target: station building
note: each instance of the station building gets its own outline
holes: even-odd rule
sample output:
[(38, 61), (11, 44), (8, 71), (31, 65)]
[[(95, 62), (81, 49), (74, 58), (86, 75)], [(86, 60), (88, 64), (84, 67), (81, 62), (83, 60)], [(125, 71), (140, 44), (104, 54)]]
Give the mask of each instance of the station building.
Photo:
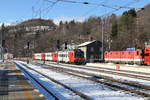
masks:
[(78, 49), (81, 49), (84, 53), (84, 55), (86, 62), (96, 62), (101, 60), (101, 56), (102, 52), (101, 54), (102, 43), (101, 42), (97, 40), (93, 40), (93, 41), (84, 42), (84, 43), (78, 45)]

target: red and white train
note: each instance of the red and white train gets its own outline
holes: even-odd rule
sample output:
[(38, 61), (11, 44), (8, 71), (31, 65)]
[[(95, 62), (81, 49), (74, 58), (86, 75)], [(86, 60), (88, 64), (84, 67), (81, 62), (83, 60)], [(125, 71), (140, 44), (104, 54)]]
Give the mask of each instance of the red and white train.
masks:
[(105, 58), (105, 62), (109, 62), (122, 63), (137, 64), (143, 64), (150, 65), (150, 47), (145, 47), (145, 49), (143, 50), (139, 50), (139, 49), (131, 51), (115, 51), (105, 52), (104, 56)]
[(85, 59), (84, 60), (84, 55), (83, 51), (82, 51), (79, 49), (76, 49), (72, 50), (67, 50), (55, 52), (41, 53), (34, 53), (33, 55), (33, 59), (36, 60), (40, 60), (51, 61), (60, 62), (71, 63), (82, 64), (83, 63)]
[[(122, 51), (109, 51), (111, 52), (106, 51), (104, 55), (105, 62), (123, 63), (132, 64), (143, 64), (150, 65), (150, 45), (149, 47), (145, 47), (144, 50), (136, 49), (138, 50)], [(35, 53), (33, 54), (33, 58), (34, 60), (53, 61), (58, 62), (73, 63), (80, 64), (85, 63), (84, 52), (79, 49), (75, 49), (73, 50), (67, 50), (55, 52), (41, 53)]]

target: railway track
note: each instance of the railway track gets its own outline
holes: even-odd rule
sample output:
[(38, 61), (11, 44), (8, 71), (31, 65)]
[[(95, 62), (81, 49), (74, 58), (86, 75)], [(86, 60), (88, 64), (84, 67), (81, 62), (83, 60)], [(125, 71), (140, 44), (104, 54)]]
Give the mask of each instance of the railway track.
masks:
[[(133, 78), (145, 80), (150, 81), (150, 73), (140, 72), (131, 71), (123, 70), (118, 70), (109, 68), (105, 68), (92, 66), (85, 66), (79, 65), (67, 64), (59, 63), (59, 65), (67, 65), (68, 67), (72, 67), (77, 68), (75, 67), (82, 69), (92, 70), (95, 71), (104, 72), (110, 74), (118, 75), (122, 76), (126, 76), (127, 78), (127, 76), (131, 78)], [(50, 64), (52, 63), (47, 63)]]
[[(44, 74), (34, 69), (29, 67), (25, 64), (22, 63), (22, 65), (23, 65), (27, 68), (39, 74), (52, 81), (57, 84), (62, 86), (67, 89), (71, 91), (82, 98), (82, 99), (89, 100), (93, 100), (91, 98), (76, 90), (58, 81), (48, 76), (47, 76)], [(42, 87), (49, 93), (53, 96), (55, 100), (62, 100), (60, 99), (53, 93), (49, 90), (47, 89), (39, 82), (33, 77), (31, 76), (33, 75), (29, 75), (31, 74), (24, 69), (25, 68), (20, 67), (20, 69), (21, 69), (26, 73), (34, 80)]]
[(19, 65), (16, 63), (14, 64), (16, 65), (26, 74), (33, 80), (40, 86), (49, 94), (55, 99), (53, 100), (59, 100), (59, 98), (57, 98), (57, 96), (46, 88), (46, 87), (42, 84), (35, 78), (27, 71)]
[[(95, 82), (98, 83), (106, 85), (112, 87), (123, 90), (133, 93), (138, 94), (136, 95), (141, 95), (145, 97), (149, 97), (150, 99), (150, 94), (148, 92), (150, 91), (150, 87), (144, 85), (138, 84), (134, 82), (130, 81), (124, 81), (112, 79), (113, 78), (101, 75), (99, 75), (83, 72), (85, 71), (78, 71), (65, 68), (62, 68), (54, 66), (42, 65), (44, 66), (48, 66), (47, 67), (43, 67), (43, 68), (52, 69), (56, 71), (62, 72), (67, 74), (76, 76), (82, 78), (90, 80)], [(41, 64), (37, 64), (41, 66), (42, 66)], [(100, 80), (103, 79), (105, 80)]]
[[(143, 72), (139, 72), (126, 70), (118, 70), (110, 68), (105, 68), (93, 66), (87, 66), (79, 65), (80, 67), (84, 67), (97, 69), (101, 69), (106, 70), (114, 71), (118, 72), (116, 71), (120, 72), (131, 73), (141, 75), (139, 74), (144, 75), (149, 75), (150, 77), (150, 73)], [(74, 64), (70, 65), (70, 67), (73, 66), (77, 67), (77, 65), (72, 65)], [(63, 65), (63, 64), (62, 63), (62, 65)]]
[[(95, 71), (104, 73), (116, 75), (128, 77), (133, 78), (145, 80), (150, 81), (150, 74), (148, 73), (136, 72), (132, 71), (128, 71), (118, 70), (106, 68), (95, 67), (91, 66), (93, 67), (88, 66), (87, 68), (87, 66), (83, 66), (69, 65), (67, 64), (66, 68), (67, 67), (71, 67), (76, 66), (73, 68), (83, 69), (91, 71)], [(60, 64), (62, 63), (58, 64), (64, 66), (64, 64)]]

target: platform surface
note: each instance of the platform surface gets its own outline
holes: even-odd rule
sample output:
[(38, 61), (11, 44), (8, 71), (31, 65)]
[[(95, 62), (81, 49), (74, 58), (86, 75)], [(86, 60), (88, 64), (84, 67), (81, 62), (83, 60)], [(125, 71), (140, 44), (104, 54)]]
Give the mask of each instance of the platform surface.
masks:
[(6, 61), (5, 63), (0, 64), (0, 100), (46, 100), (46, 99), (36, 88), (36, 87), (32, 85), (28, 79), (24, 77), (23, 73), (10, 61)]

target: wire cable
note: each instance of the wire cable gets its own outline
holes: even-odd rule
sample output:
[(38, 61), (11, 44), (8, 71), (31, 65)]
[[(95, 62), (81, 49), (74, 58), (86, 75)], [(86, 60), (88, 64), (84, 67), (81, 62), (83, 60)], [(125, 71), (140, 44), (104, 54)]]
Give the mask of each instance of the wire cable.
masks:
[[(55, 2), (48, 0), (43, 0), (50, 3), (52, 3), (52, 5), (47, 7), (48, 8), (43, 9), (42, 12), (44, 12), (45, 10), (45, 14), (42, 15), (45, 16), (49, 13), (47, 12), (51, 12), (49, 11), (53, 9), (53, 7), (61, 0), (56, 0)], [(46, 10), (47, 10), (48, 11), (46, 11)]]
[(101, 6), (113, 9), (113, 10), (109, 12), (102, 15), (102, 16), (106, 16), (107, 15), (112, 14), (112, 13), (124, 8), (129, 9), (130, 9), (134, 8), (129, 6), (131, 5), (140, 1), (141, 0), (134, 0), (130, 2), (129, 2), (126, 4), (122, 6), (115, 5), (117, 8), (109, 6), (106, 6), (102, 4), (100, 4), (94, 8), (93, 8), (86, 12), (83, 16), (89, 15), (88, 14), (96, 9), (100, 6)]

